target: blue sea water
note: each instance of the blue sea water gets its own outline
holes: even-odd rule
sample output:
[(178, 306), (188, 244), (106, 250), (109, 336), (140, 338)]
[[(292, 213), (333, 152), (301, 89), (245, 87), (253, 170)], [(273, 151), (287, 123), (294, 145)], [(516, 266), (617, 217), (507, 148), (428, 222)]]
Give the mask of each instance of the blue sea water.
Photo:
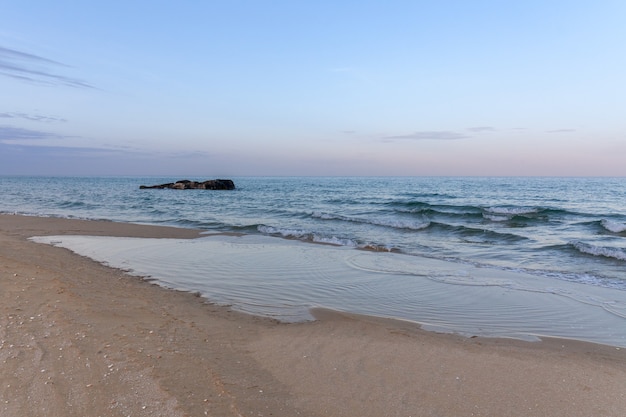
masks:
[[(237, 187), (235, 191), (175, 190), (140, 190), (139, 186), (170, 182), (181, 178), (137, 177), (0, 177), (0, 212), (44, 216), (93, 219), (199, 228), (211, 232), (236, 232), (261, 239), (276, 238), (292, 246), (270, 245), (266, 239), (255, 244), (275, 247), (278, 252), (290, 253), (288, 247), (318, 248), (325, 243), (323, 255), (332, 259), (334, 253), (351, 254), (343, 259), (350, 265), (354, 282), (367, 275), (379, 293), (389, 292), (386, 303), (390, 306), (412, 302), (401, 298), (409, 290), (411, 279), (402, 284), (384, 285), (391, 271), (396, 276), (421, 276), (416, 261), (444, 262), (454, 266), (456, 272), (442, 275), (436, 267), (431, 268), (430, 280), (471, 286), (492, 286), (501, 277), (516, 274), (518, 280), (542, 280), (542, 284), (523, 288), (527, 292), (551, 292), (579, 300), (588, 293), (601, 298), (601, 309), (620, 320), (610, 326), (625, 326), (610, 331), (626, 342), (626, 178), (557, 178), (353, 177), (257, 177), (233, 178)], [(422, 317), (377, 309), (376, 314), (394, 316), (423, 322)], [(312, 295), (308, 305), (329, 305)], [(489, 280), (476, 282), (482, 270)], [(293, 268), (312, 268), (314, 261)], [(520, 288), (508, 282), (498, 288)], [(237, 304), (236, 296), (231, 295), (227, 302)], [(348, 296), (344, 294), (341, 302), (349, 305)], [(355, 306), (349, 310), (369, 311)], [(306, 280), (315, 281), (314, 273)], [(301, 249), (299, 257), (309, 249)], [(158, 270), (149, 273), (158, 276)]]

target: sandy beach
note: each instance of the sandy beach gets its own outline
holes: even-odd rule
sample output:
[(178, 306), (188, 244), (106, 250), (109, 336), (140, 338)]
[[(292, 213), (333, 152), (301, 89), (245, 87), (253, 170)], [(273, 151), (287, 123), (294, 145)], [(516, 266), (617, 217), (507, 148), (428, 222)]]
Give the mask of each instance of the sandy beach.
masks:
[(0, 215), (0, 416), (466, 416), (622, 416), (626, 414), (626, 349), (559, 339), (530, 342), (502, 339), (469, 338), (423, 331), (413, 323), (318, 310), (314, 322), (287, 324), (235, 312), (209, 303), (192, 294), (168, 290), (62, 249), (29, 241), (32, 236), (74, 234), (143, 237), (195, 238), (200, 234), (194, 230), (104, 222)]

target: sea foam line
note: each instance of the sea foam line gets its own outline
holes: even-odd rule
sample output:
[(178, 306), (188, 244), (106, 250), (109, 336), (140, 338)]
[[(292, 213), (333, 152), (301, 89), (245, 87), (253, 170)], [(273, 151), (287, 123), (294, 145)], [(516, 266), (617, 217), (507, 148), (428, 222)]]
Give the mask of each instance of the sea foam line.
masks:
[(318, 234), (303, 230), (297, 229), (282, 229), (270, 226), (260, 225), (256, 228), (260, 233), (288, 238), (320, 243), (329, 244), (339, 246), (358, 247), (358, 243), (352, 239), (333, 236), (322, 236)]
[(314, 212), (310, 216), (323, 220), (338, 220), (357, 223), (361, 223), (379, 226), (389, 227), (398, 229), (421, 230), (428, 228), (432, 224), (428, 221), (419, 222), (394, 220), (376, 219), (364, 219), (360, 218), (320, 212)]

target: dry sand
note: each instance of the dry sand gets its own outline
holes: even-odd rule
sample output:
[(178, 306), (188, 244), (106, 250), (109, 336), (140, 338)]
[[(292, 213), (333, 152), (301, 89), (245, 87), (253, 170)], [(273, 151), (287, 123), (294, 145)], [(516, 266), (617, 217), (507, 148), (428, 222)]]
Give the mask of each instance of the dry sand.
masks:
[(29, 236), (67, 234), (192, 238), (198, 236), (198, 231), (112, 223), (0, 215), (0, 416), (435, 416), (626, 416), (626, 349), (553, 339), (535, 343), (498, 339), (466, 338), (423, 331), (411, 323), (316, 310), (317, 322), (286, 324), (234, 312), (208, 304), (194, 295), (164, 289), (59, 248), (27, 241)]

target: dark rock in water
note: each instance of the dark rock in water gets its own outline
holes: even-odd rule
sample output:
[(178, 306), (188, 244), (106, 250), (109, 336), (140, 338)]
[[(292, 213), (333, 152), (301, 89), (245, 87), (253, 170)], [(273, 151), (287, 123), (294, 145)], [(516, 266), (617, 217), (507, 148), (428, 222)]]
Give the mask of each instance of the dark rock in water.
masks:
[(139, 189), (193, 189), (216, 190), (231, 190), (235, 189), (235, 185), (233, 181), (229, 179), (216, 179), (214, 180), (208, 180), (203, 182), (199, 182), (187, 180), (181, 180), (176, 182), (150, 186), (141, 185)]

